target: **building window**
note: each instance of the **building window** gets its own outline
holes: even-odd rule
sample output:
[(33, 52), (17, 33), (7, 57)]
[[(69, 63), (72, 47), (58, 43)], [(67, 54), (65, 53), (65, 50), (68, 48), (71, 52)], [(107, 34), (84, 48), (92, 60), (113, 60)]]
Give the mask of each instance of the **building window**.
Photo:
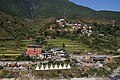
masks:
[(34, 49), (34, 54), (36, 51), (34, 47)]

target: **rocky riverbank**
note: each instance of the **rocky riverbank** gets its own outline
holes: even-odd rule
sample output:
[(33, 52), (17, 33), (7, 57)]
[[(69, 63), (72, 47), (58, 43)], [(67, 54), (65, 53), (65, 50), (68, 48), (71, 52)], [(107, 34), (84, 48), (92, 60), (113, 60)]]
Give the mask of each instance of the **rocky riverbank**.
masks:
[(114, 69), (113, 73), (109, 76), (111, 77), (115, 77), (115, 76), (120, 74), (120, 65), (118, 68)]

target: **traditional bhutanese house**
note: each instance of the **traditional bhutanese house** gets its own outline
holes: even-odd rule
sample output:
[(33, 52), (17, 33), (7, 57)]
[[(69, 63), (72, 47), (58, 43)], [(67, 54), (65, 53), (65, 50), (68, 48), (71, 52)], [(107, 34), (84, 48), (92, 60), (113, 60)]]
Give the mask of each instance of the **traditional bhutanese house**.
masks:
[(33, 45), (28, 45), (27, 48), (26, 54), (30, 55), (28, 56), (38, 55), (42, 53), (42, 49), (40, 45), (32, 44)]
[(107, 57), (106, 55), (98, 55), (90, 57), (94, 60), (92, 61), (106, 61)]
[(61, 51), (63, 49), (59, 48), (52, 48), (51, 51), (53, 52), (57, 51)]
[(51, 57), (55, 54), (51, 53), (42, 53), (40, 57), (43, 58), (53, 58)]
[(53, 53), (57, 53), (62, 52), (64, 51), (60, 48), (52, 48), (50, 51)]

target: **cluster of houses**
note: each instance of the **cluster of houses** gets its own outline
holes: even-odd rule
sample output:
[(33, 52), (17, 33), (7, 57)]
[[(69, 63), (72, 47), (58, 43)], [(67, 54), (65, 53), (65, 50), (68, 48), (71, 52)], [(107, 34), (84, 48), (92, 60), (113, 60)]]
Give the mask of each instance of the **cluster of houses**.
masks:
[(93, 34), (92, 33), (92, 26), (89, 25), (89, 24), (81, 22), (69, 22), (64, 20), (66, 19), (59, 19), (61, 20), (56, 20), (56, 21), (59, 25), (63, 27), (68, 26), (76, 30), (76, 29), (80, 29), (81, 31), (81, 33), (85, 34), (85, 33), (89, 35)]
[(109, 57), (105, 55), (95, 55), (93, 56), (85, 57), (84, 56), (82, 60), (88, 63), (91, 62), (112, 62), (112, 58)]
[(30, 56), (37, 56), (41, 59), (47, 59), (52, 58), (53, 59), (62, 57), (66, 56), (66, 51), (65, 53), (62, 49), (58, 48), (53, 48), (49, 50), (51, 51), (48, 51), (42, 52), (42, 47), (40, 45), (32, 44), (33, 45), (28, 45), (27, 47), (26, 54)]
[[(91, 64), (91, 65), (96, 66), (103, 67), (104, 64), (112, 62), (112, 58), (108, 57), (110, 56), (104, 55), (98, 55), (86, 54), (86, 57), (85, 55), (83, 56), (79, 55), (81, 56), (76, 56), (79, 58), (74, 57), (74, 58), (70, 55), (69, 56), (70, 57), (66, 57), (67, 54), (67, 56), (69, 55), (68, 54), (61, 49), (59, 48), (53, 48), (48, 51), (47, 51), (43, 53), (42, 51), (42, 47), (40, 45), (32, 44), (33, 45), (28, 45), (27, 47), (26, 54), (30, 56), (30, 57), (32, 56), (36, 56), (40, 58), (45, 60), (45, 61), (50, 59), (54, 61), (61, 61), (70, 60), (69, 64), (67, 66), (66, 64), (62, 65), (61, 66), (61, 62), (58, 66), (58, 64), (54, 65), (53, 64), (49, 65), (48, 64), (44, 65), (43, 64), (39, 66), (37, 63), (37, 67), (34, 69), (37, 70), (50, 70), (65, 69), (71, 69), (70, 63), (72, 65), (73, 65), (72, 63), (72, 59), (74, 59), (78, 60), (77, 61), (75, 64), (75, 65), (80, 67), (81, 66), (83, 65), (88, 66)], [(1, 64), (0, 68), (4, 67), (5, 68), (9, 70), (13, 69), (16, 70), (29, 70), (29, 69), (32, 64), (32, 63), (25, 61), (27, 62), (20, 61), (22, 62), (0, 62), (0, 66)], [(32, 62), (35, 64), (36, 65), (36, 63)], [(43, 63), (41, 60), (40, 64), (41, 62)]]
[(112, 57), (105, 55), (88, 55), (84, 57), (83, 56), (81, 60), (79, 60), (80, 63), (81, 61), (83, 65), (88, 67), (92, 67), (90, 66), (95, 67), (104, 67), (105, 64), (113, 62), (113, 61)]
[(13, 61), (15, 62), (7, 61), (5, 62), (0, 62), (1, 69), (12, 70), (29, 70), (30, 64), (30, 63), (26, 61), (27, 62), (20, 61), (22, 62), (17, 62)]
[(39, 69), (39, 67), (38, 63), (35, 69), (36, 70), (57, 70), (61, 69), (59, 70), (64, 69), (71, 69), (71, 67), (69, 63), (68, 65), (64, 64), (63, 67), (61, 64), (57, 65), (59, 64), (53, 65), (52, 63), (49, 67), (47, 63), (44, 67), (43, 63)]
[[(41, 59), (47, 59), (45, 60), (50, 59), (52, 59), (54, 61), (64, 61), (68, 59), (64, 57), (67, 55), (69, 55), (61, 49), (59, 48), (53, 48), (49, 50), (51, 51), (47, 51), (43, 53), (42, 52), (42, 47), (39, 45), (34, 45), (36, 44), (32, 45), (28, 45), (27, 48), (26, 54), (30, 56), (32, 56), (36, 55)], [(97, 55), (87, 54), (86, 56), (82, 56), (82, 59), (79, 60), (80, 64), (82, 61), (82, 65), (91, 63), (92, 64), (97, 63), (101, 63), (97, 65), (100, 65), (101, 67), (101, 65), (112, 62), (112, 58), (108, 57), (110, 56), (104, 55)], [(76, 58), (75, 58), (76, 60), (78, 59)], [(69, 58), (70, 60), (70, 57)]]
[[(37, 56), (38, 58), (43, 59), (46, 61), (48, 59), (53, 59), (55, 61), (59, 61), (63, 60), (63, 61), (67, 59), (63, 58), (68, 54), (65, 52), (60, 48), (53, 48), (48, 51), (42, 52), (42, 47), (40, 45), (34, 44), (29, 45), (27, 47), (26, 54), (31, 57), (33, 56)], [(62, 64), (58, 65), (59, 64), (53, 65), (51, 64), (49, 67), (47, 63), (47, 65), (44, 65), (42, 64), (40, 69), (38, 63), (37, 66), (35, 69), (36, 70), (50, 70), (65, 69), (71, 69), (71, 68), (70, 64), (66, 65), (67, 64), (61, 65)]]

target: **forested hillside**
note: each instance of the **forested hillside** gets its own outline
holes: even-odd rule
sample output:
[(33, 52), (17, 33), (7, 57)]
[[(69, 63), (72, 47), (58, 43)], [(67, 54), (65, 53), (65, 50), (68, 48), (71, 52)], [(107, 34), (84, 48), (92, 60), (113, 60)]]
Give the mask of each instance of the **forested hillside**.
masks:
[(1, 12), (0, 13), (0, 38), (1, 40), (10, 39), (15, 39), (15, 40), (19, 39), (20, 40), (26, 38), (29, 32), (29, 28), (28, 23), (24, 20), (16, 18), (13, 18), (12, 16), (5, 14)]
[(119, 12), (105, 11), (97, 11), (90, 9), (90, 8), (78, 5), (77, 5), (73, 3), (68, 0), (0, 0), (0, 11), (1, 11), (7, 14), (14, 16), (16, 16), (24, 18), (38, 19), (39, 18), (48, 18), (52, 17), (57, 18), (68, 18), (72, 19), (81, 18), (95, 18), (104, 19), (102, 18), (107, 19), (111, 19), (120, 20), (120, 14)]
[(15, 16), (25, 17), (30, 18), (34, 18), (39, 16), (40, 17), (62, 17), (76, 15), (83, 15), (90, 14), (88, 13), (94, 10), (91, 9), (86, 7), (75, 5), (75, 4), (70, 2), (67, 0), (51, 0), (53, 1), (49, 0), (1, 0), (0, 3), (0, 10), (8, 14)]

